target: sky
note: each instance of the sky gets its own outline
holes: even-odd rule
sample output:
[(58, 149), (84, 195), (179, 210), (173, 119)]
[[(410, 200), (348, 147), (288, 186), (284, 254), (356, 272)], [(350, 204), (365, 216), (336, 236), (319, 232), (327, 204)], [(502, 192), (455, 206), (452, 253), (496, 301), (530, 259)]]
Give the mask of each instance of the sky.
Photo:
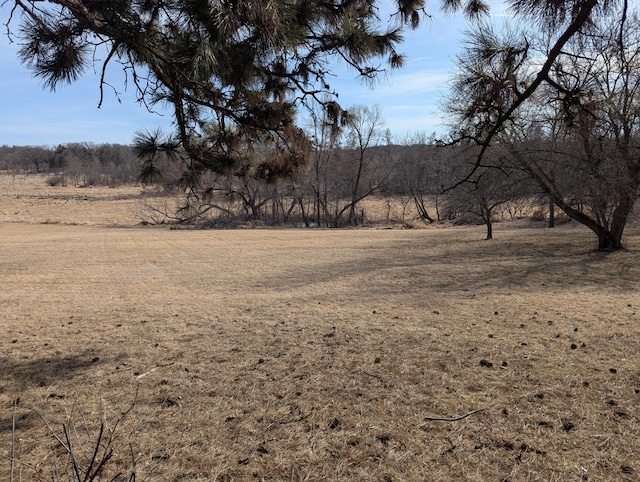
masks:
[[(0, 145), (26, 145), (49, 146), (77, 142), (130, 144), (136, 131), (162, 129), (171, 132), (171, 113), (150, 113), (136, 102), (133, 89), (124, 90), (124, 74), (114, 67), (108, 72), (107, 81), (119, 90), (119, 97), (107, 88), (100, 109), (99, 73), (89, 70), (75, 83), (62, 86), (52, 93), (17, 59), (18, 45), (10, 43), (4, 28), (0, 36)], [(461, 16), (444, 16), (436, 2), (430, 2), (429, 12), (432, 16), (418, 31), (406, 31), (405, 40), (397, 49), (406, 55), (406, 66), (381, 77), (373, 87), (357, 78), (355, 72), (338, 65), (331, 83), (339, 94), (339, 101), (344, 108), (354, 105), (379, 105), (386, 126), (397, 141), (416, 134), (444, 133), (444, 127), (440, 107), (453, 71), (455, 54), (460, 50), (464, 31), (469, 26)], [(7, 5), (0, 8), (0, 18), (4, 24), (9, 15)], [(494, 7), (493, 14), (500, 14)]]

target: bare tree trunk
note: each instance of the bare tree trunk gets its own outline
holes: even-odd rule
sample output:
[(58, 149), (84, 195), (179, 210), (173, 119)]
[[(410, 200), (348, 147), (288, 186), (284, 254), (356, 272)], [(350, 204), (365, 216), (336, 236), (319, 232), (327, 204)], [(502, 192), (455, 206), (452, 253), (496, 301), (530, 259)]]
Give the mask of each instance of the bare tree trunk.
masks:
[[(302, 195), (299, 195), (296, 199), (299, 204), (303, 221), (305, 223), (305, 227), (309, 228), (310, 226), (309, 219), (305, 209)], [(316, 221), (318, 221), (317, 218)], [(318, 225), (319, 227), (319, 222)]]
[[(435, 220), (429, 216), (424, 200), (422, 193), (415, 191), (417, 192), (412, 192), (412, 195), (416, 209), (420, 218), (427, 221), (431, 224), (435, 222)], [(436, 203), (436, 212), (437, 210), (437, 201)]]
[(625, 192), (619, 202), (613, 213), (610, 228), (606, 234), (602, 236), (598, 235), (599, 243), (599, 250), (611, 251), (618, 250), (623, 248), (622, 242), (622, 238), (626, 222), (633, 209), (636, 197)]
[(356, 213), (356, 209), (358, 201), (358, 193), (360, 182), (362, 175), (363, 166), (364, 162), (364, 149), (361, 148), (359, 157), (357, 175), (353, 185), (352, 196), (348, 219), (348, 223), (351, 225), (357, 224)]
[(610, 228), (584, 213), (581, 207), (575, 208), (568, 204), (554, 186), (549, 184), (547, 180), (533, 169), (526, 169), (529, 173), (538, 184), (549, 196), (553, 201), (566, 215), (590, 229), (598, 237), (598, 251), (613, 251), (622, 249), (622, 236), (625, 224), (634, 204), (635, 198), (628, 193), (624, 194), (613, 214), (613, 220)]
[(485, 214), (484, 219), (487, 231), (486, 240), (492, 240), (493, 238), (492, 222), (491, 217), (491, 213), (489, 212)]

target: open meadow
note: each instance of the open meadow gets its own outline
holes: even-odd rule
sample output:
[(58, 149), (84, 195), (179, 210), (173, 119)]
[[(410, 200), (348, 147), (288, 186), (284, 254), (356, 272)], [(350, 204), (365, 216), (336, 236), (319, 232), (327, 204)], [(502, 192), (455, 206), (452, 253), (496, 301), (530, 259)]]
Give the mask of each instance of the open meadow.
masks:
[[(81, 471), (107, 457), (100, 480), (135, 481), (232, 480), (317, 481), (640, 481), (640, 228), (629, 226), (625, 251), (607, 254), (593, 252), (595, 236), (572, 222), (551, 230), (534, 223), (497, 223), (492, 241), (484, 241), (484, 226), (413, 229), (280, 229), (180, 230), (139, 224), (141, 188), (91, 188), (53, 187), (4, 176), (0, 190), (0, 481), (70, 480), (69, 451)], [(101, 446), (93, 452), (103, 426)]]

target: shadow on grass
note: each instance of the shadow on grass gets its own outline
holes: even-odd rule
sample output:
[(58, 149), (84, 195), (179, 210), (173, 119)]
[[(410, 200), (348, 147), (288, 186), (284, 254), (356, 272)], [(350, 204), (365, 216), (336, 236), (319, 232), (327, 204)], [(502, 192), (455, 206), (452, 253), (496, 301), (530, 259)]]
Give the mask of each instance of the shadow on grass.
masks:
[(593, 251), (588, 243), (590, 239), (582, 233), (570, 232), (565, 236), (560, 233), (544, 236), (532, 236), (532, 232), (527, 233), (491, 240), (457, 239), (453, 236), (427, 236), (423, 239), (397, 240), (374, 245), (357, 258), (322, 264), (313, 263), (297, 272), (284, 272), (267, 282), (273, 286), (294, 288), (301, 283), (314, 284), (348, 279), (353, 291), (362, 291), (374, 296), (396, 292), (413, 293), (449, 294), (457, 292), (504, 292), (523, 290), (531, 291), (592, 290), (625, 293), (638, 291), (640, 276), (640, 264), (635, 253), (627, 251), (605, 253)]
[(11, 380), (17, 387), (32, 386), (45, 387), (54, 384), (57, 380), (73, 378), (78, 372), (82, 372), (104, 361), (95, 355), (95, 351), (87, 350), (78, 354), (63, 356), (50, 356), (24, 360), (10, 360), (4, 363), (2, 368), (5, 375), (1, 378)]
[[(17, 407), (20, 411), (15, 420), (15, 430), (31, 427), (34, 423), (39, 423), (37, 415), (32, 412), (25, 412), (20, 405), (19, 393), (27, 388), (36, 387), (46, 388), (62, 379), (66, 380), (103, 362), (103, 360), (95, 356), (95, 352), (88, 350), (78, 354), (66, 356), (49, 356), (26, 360), (16, 360), (4, 361), (2, 365), (3, 375), (0, 379), (0, 392), (11, 397), (11, 406), (16, 402), (14, 397), (18, 397)], [(0, 433), (12, 431), (14, 422), (11, 413), (10, 407), (6, 407), (9, 417), (0, 419)], [(65, 399), (65, 394), (51, 390), (45, 397), (55, 400)]]

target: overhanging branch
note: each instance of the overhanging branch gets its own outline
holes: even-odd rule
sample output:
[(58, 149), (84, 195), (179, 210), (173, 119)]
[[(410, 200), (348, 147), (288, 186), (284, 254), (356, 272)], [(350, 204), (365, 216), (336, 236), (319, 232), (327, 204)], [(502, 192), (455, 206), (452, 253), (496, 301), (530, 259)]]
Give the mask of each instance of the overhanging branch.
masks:
[(598, 0), (585, 0), (581, 6), (576, 16), (556, 42), (547, 55), (547, 59), (530, 85), (521, 93), (516, 95), (515, 101), (505, 112), (500, 114), (493, 126), (489, 131), (485, 139), (481, 140), (481, 148), (471, 172), (449, 189), (452, 189), (463, 183), (468, 181), (482, 165), (482, 161), (492, 141), (495, 137), (503, 128), (505, 122), (509, 120), (520, 106), (531, 97), (541, 84), (550, 80), (549, 73), (554, 63), (567, 43), (580, 29), (589, 19), (591, 13), (598, 3)]

